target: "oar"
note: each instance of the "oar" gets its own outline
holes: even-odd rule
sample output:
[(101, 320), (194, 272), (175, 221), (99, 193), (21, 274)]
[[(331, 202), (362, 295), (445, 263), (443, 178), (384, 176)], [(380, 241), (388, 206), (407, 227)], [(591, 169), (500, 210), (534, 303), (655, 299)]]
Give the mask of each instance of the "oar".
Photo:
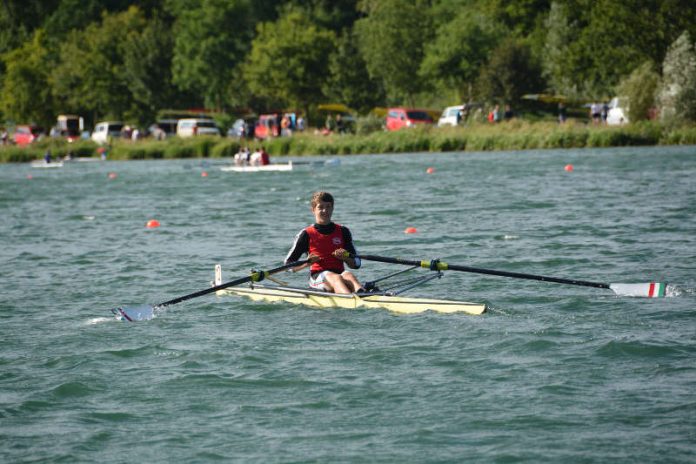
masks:
[(226, 288), (243, 284), (249, 282), (259, 282), (271, 275), (307, 263), (307, 260), (293, 262), (267, 271), (254, 271), (250, 275), (228, 282), (166, 301), (156, 305), (146, 305), (127, 307), (122, 307), (112, 308), (111, 312), (116, 315), (127, 321), (133, 321), (148, 320), (153, 317), (155, 308), (161, 308), (179, 303), (194, 298), (218, 291)]
[(340, 166), (341, 162), (340, 159), (332, 158), (327, 160), (321, 161), (323, 160), (315, 161), (292, 161), (292, 165), (301, 165), (322, 166), (333, 167)]
[(453, 265), (438, 260), (422, 261), (409, 260), (398, 258), (394, 258), (371, 255), (359, 255), (360, 259), (379, 262), (415, 266), (438, 271), (450, 270), (491, 275), (532, 280), (590, 287), (609, 289), (618, 295), (623, 296), (646, 297), (664, 297), (666, 292), (667, 285), (663, 283), (635, 283), (631, 284), (619, 283), (602, 283), (529, 274), (505, 271), (486, 269), (460, 265)]

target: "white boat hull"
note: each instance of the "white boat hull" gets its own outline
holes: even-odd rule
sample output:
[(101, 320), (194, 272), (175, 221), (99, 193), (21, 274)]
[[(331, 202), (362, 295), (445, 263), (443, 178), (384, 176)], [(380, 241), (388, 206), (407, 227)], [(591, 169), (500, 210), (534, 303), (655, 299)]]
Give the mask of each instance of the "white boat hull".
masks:
[(221, 171), (228, 172), (269, 172), (292, 171), (293, 169), (292, 161), (288, 163), (284, 164), (252, 165), (242, 166), (233, 165), (231, 166), (224, 166), (220, 168)]
[(59, 168), (63, 167), (63, 162), (58, 161), (56, 162), (51, 162), (49, 163), (43, 160), (39, 160), (35, 161), (31, 161), (31, 166), (34, 168)]
[(410, 314), (421, 313), (429, 310), (442, 313), (454, 313), (461, 312), (478, 316), (487, 310), (485, 304), (473, 303), (458, 301), (423, 298), (416, 298), (375, 294), (368, 294), (364, 295), (356, 294), (343, 295), (289, 287), (282, 287), (255, 285), (251, 287), (233, 287), (216, 292), (218, 296), (230, 295), (247, 297), (255, 301), (286, 302), (320, 308), (332, 308), (355, 309), (359, 308), (372, 309), (386, 309), (393, 312), (403, 314)]

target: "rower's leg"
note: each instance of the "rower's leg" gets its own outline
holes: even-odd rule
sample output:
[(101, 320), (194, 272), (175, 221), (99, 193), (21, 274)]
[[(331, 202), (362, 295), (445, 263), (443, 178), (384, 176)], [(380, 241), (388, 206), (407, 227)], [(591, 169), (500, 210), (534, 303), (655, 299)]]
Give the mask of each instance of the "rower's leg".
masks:
[(352, 291), (349, 287), (350, 284), (344, 280), (343, 276), (339, 274), (332, 272), (327, 272), (324, 279), (324, 282), (327, 287), (331, 287), (329, 291), (333, 291), (335, 293), (345, 294), (352, 293)]
[(363, 287), (358, 280), (352, 272), (348, 271), (344, 271), (341, 275), (342, 279), (346, 284), (349, 289), (349, 293), (354, 293)]

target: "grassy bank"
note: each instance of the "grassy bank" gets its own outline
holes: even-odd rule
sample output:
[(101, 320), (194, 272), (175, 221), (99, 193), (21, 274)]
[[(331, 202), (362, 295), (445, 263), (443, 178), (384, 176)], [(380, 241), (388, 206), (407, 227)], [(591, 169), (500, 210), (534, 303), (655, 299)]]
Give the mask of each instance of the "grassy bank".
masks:
[[(291, 137), (283, 137), (263, 142), (270, 155), (281, 156), (370, 154), (381, 153), (511, 150), (656, 145), (696, 144), (696, 127), (669, 127), (653, 122), (617, 127), (595, 126), (580, 124), (530, 123), (518, 120), (495, 125), (485, 124), (462, 127), (439, 129), (435, 127), (412, 129), (389, 133), (380, 131), (365, 135), (343, 135), (297, 134)], [(137, 142), (117, 141), (108, 148), (108, 158), (112, 160), (141, 159), (165, 159), (207, 157), (215, 158), (230, 157), (239, 150), (240, 143), (237, 139), (204, 137), (185, 139), (173, 138), (163, 141), (144, 140)], [(25, 162), (42, 158), (46, 150), (50, 149), (54, 157), (63, 157), (70, 153), (76, 156), (98, 156), (98, 146), (90, 141), (85, 141), (69, 144), (61, 140), (46, 140), (27, 148), (11, 147), (0, 148), (0, 162)], [(260, 143), (250, 142), (252, 147)]]

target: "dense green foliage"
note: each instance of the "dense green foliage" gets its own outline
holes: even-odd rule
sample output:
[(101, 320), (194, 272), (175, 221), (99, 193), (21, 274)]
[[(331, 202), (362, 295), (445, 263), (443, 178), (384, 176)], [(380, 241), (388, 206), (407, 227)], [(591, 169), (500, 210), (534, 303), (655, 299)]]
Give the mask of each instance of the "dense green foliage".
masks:
[[(114, 118), (144, 126), (154, 121), (157, 111), (164, 108), (206, 108), (239, 114), (281, 109), (303, 110), (311, 117), (317, 104), (340, 102), (364, 112), (375, 106), (410, 105), (437, 108), (465, 101), (507, 104), (519, 109), (524, 93), (551, 93), (585, 101), (604, 100), (616, 94), (616, 86), (648, 62), (663, 82), (657, 103), (668, 105), (668, 116), (687, 121), (696, 119), (696, 70), (670, 64), (693, 52), (692, 38), (696, 36), (696, 6), (689, 0), (300, 0), (51, 0), (36, 2), (6, 0), (0, 7), (0, 117), (7, 122), (53, 125), (57, 113), (81, 113), (90, 127), (97, 119)], [(679, 96), (673, 96), (675, 82), (680, 86)], [(669, 50), (675, 59), (665, 61)]]
[(654, 65), (650, 62), (646, 62), (631, 73), (632, 74), (622, 81), (617, 88), (619, 93), (627, 98), (630, 103), (628, 114), (629, 121), (635, 122), (649, 119), (650, 111), (655, 105), (655, 95), (659, 80), (659, 76), (654, 70)]

